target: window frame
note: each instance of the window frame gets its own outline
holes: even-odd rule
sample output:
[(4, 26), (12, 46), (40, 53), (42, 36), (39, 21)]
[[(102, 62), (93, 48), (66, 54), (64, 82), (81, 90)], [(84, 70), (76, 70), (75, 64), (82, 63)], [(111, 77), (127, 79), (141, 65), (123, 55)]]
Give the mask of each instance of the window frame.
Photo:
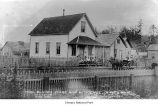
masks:
[(61, 42), (56, 42), (56, 55), (61, 55)]
[(38, 54), (39, 52), (39, 42), (35, 42), (35, 54)]
[(120, 44), (120, 39), (117, 39), (117, 44)]
[(46, 42), (46, 54), (50, 54), (50, 42)]
[(84, 33), (86, 32), (86, 22), (85, 21), (81, 21), (81, 32)]
[[(72, 56), (76, 56), (76, 48), (77, 50), (76, 46), (77, 45), (72, 45)], [(73, 50), (73, 48), (74, 48), (74, 49)]]

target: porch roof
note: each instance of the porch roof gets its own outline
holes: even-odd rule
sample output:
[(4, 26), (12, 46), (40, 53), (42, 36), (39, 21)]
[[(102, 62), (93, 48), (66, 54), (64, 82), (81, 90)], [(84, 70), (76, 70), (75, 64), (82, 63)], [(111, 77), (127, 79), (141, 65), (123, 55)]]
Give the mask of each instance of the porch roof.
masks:
[(86, 36), (78, 36), (66, 44), (72, 44), (85, 45), (92, 45), (101, 46), (105, 46), (103, 44)]

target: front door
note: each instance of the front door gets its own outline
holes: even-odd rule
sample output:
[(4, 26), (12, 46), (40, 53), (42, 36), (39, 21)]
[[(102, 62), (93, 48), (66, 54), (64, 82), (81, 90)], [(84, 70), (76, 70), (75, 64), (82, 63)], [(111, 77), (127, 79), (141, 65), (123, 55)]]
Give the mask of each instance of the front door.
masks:
[(79, 55), (82, 57), (86, 56), (84, 54), (85, 46), (81, 45), (78, 46), (79, 50)]

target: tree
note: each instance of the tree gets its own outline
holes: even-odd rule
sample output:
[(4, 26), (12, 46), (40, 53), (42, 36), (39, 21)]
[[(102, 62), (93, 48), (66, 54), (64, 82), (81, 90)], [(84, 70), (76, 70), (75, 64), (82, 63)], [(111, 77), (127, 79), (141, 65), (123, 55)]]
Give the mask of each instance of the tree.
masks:
[(150, 44), (157, 44), (158, 42), (158, 34), (157, 36), (158, 32), (158, 27), (157, 29), (156, 24), (155, 26), (154, 24), (150, 26), (149, 29), (149, 33), (150, 37), (149, 35), (150, 40)]
[(138, 24), (134, 27), (132, 27), (128, 28), (124, 26), (120, 31), (120, 35), (123, 37), (127, 37), (130, 41), (132, 41), (136, 43), (141, 43), (142, 29), (143, 23), (141, 18), (138, 22)]
[(140, 36), (142, 33), (142, 27), (143, 23), (141, 18), (138, 22), (137, 28), (139, 31)]
[(15, 65), (15, 68), (13, 72), (13, 79), (10, 81), (5, 80), (8, 78), (6, 78), (7, 74), (3, 74), (5, 75), (3, 79), (3, 80), (0, 81), (0, 98), (3, 99), (19, 99), (23, 98), (23, 89), (24, 91), (23, 86), (24, 88), (23, 82), (19, 83), (21, 82), (17, 81), (16, 76), (17, 78), (17, 70)]
[(105, 34), (116, 33), (117, 32), (117, 28), (113, 26), (109, 26), (100, 33)]
[(141, 41), (141, 38), (140, 29), (136, 28), (132, 28), (131, 26), (131, 28), (123, 27), (120, 31), (120, 36), (124, 38), (125, 37), (126, 37), (131, 41), (138, 43), (142, 42)]
[(97, 28), (93, 29), (95, 30), (95, 32), (97, 35), (100, 34), (100, 33)]
[(156, 35), (158, 31), (158, 29), (157, 28), (154, 24), (150, 26), (149, 31), (149, 32), (151, 36), (155, 36)]

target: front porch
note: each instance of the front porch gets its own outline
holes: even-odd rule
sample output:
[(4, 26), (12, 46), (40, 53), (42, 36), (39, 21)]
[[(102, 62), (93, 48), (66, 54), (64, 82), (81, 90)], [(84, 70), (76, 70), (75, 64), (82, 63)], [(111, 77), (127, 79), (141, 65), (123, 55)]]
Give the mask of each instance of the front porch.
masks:
[[(104, 45), (103, 45), (99, 42), (88, 37), (84, 36), (79, 36), (77, 37), (71, 41), (69, 42), (68, 43), (68, 55), (69, 59), (71, 57), (75, 57), (79, 58), (80, 62), (86, 61), (91, 62), (96, 62), (98, 58), (102, 59), (103, 61), (105, 52), (104, 47)], [(99, 54), (101, 54), (99, 57), (98, 52), (102, 52)], [(99, 51), (98, 48), (101, 48)]]
[(93, 45), (79, 45), (75, 44), (77, 45), (71, 45), (69, 46), (71, 49), (70, 53), (71, 51), (71, 57), (77, 57), (81, 59), (79, 60), (86, 61), (93, 61), (95, 57), (95, 46)]

